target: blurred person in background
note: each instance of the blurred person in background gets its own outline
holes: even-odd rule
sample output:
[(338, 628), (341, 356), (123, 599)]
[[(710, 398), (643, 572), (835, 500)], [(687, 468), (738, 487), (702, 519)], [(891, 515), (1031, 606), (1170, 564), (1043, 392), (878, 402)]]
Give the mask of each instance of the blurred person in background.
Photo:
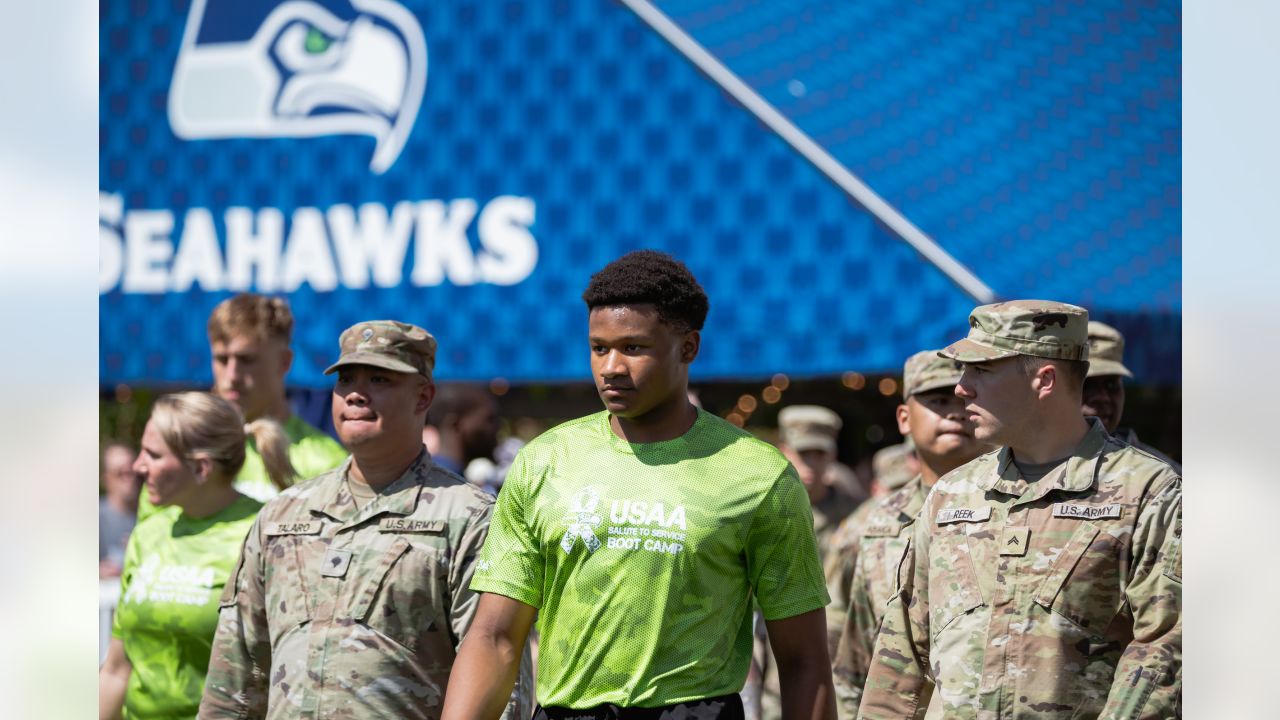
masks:
[[(917, 513), (938, 478), (992, 449), (975, 438), (973, 425), (965, 410), (965, 402), (954, 393), (962, 372), (955, 361), (938, 355), (935, 349), (913, 354), (903, 365), (903, 401), (896, 410), (898, 430), (910, 440), (911, 450), (896, 456), (902, 459), (899, 472), (916, 469), (907, 481), (881, 499), (868, 503), (871, 509), (859, 527), (859, 538), (843, 552), (852, 574), (842, 592), (848, 609), (837, 627), (838, 643), (833, 656), (833, 672), (841, 716), (855, 718), (884, 607), (896, 588), (898, 565), (905, 551)], [(922, 715), (927, 706), (921, 706), (917, 715)], [(886, 486), (898, 480), (886, 478)], [(883, 469), (879, 476), (894, 471)]]
[(463, 645), (446, 698), (443, 720), (494, 719), (519, 666), (518, 650), (537, 618), (542, 635), (536, 718), (743, 718), (739, 695), (749, 664), (753, 598), (760, 603), (780, 662), (789, 717), (835, 719), (829, 662), (823, 645), (825, 593), (805, 491), (792, 467), (777, 450), (726, 421), (691, 404), (687, 394), (689, 366), (697, 357), (709, 299), (687, 267), (667, 254), (646, 250), (625, 254), (592, 276), (585, 293), (592, 375), (605, 410), (557, 426), (530, 442), (521, 452), (507, 478), (472, 587), (482, 593), (477, 619)]
[(842, 520), (849, 515), (869, 496), (863, 491), (852, 470), (837, 460), (837, 437), (842, 424), (840, 417), (830, 409), (814, 405), (794, 405), (783, 408), (777, 416), (782, 440), (779, 448), (795, 467), (809, 497), (820, 553), (824, 554), (830, 538)]
[[(912, 438), (908, 434), (903, 442), (885, 447), (875, 453), (872, 459), (872, 468), (873, 476), (870, 493), (872, 498), (881, 498), (900, 488), (917, 475), (921, 471), (920, 463)], [(864, 503), (860, 510), (868, 505)]]
[[(224, 591), (213, 652), (199, 718), (437, 718), (458, 645), (470, 629), (479, 596), (467, 588), (488, 529), (494, 499), (434, 461), (425, 451), (420, 434), (435, 394), (433, 374), (437, 342), (425, 329), (402, 322), (381, 320), (356, 323), (339, 336), (340, 355), (325, 373), (336, 374), (331, 407), (335, 430), (352, 454), (341, 466), (295, 485), (267, 502), (244, 540), (238, 571)], [(527, 677), (500, 701), (508, 718), (527, 718), (531, 710)]]
[[(820, 558), (828, 556), (838, 528), (867, 498), (853, 470), (837, 460), (837, 438), (843, 423), (838, 414), (827, 408), (814, 405), (793, 405), (782, 409), (778, 416), (781, 439), (778, 447), (796, 469), (810, 501)], [(780, 717), (782, 710), (777, 664), (761, 619), (757, 616), (753, 646), (753, 664), (742, 698), (750, 716), (770, 720)], [(833, 614), (834, 600), (825, 607), (828, 657), (833, 656), (839, 624), (832, 624), (843, 620), (842, 608)]]
[[(210, 315), (207, 328), (211, 351), (215, 393), (237, 406), (249, 423), (265, 416), (282, 424), (289, 440), (289, 458), (299, 478), (308, 478), (334, 468), (346, 459), (346, 451), (339, 443), (292, 412), (285, 391), (285, 378), (292, 364), (293, 353), (290, 347), (294, 319), (286, 300), (243, 292), (219, 303)], [(236, 490), (262, 501), (275, 496), (283, 487), (272, 481), (252, 440), (247, 447), (245, 463), (236, 480)]]
[(438, 429), (428, 421), (424, 424), (421, 435), (423, 443), (429, 453), (433, 456), (439, 453), (440, 443), (440, 434)]
[[(433, 455), (434, 462), (476, 484), (495, 496), (497, 486), (493, 481), (493, 453), (497, 446), (500, 421), (498, 404), (492, 393), (484, 386), (462, 383), (440, 384), (429, 415), (430, 423), (439, 433), (439, 448)], [(469, 468), (476, 460), (487, 460), (490, 464), (487, 473), (477, 473)]]
[(1082, 410), (1085, 416), (1098, 418), (1109, 433), (1121, 440), (1168, 463), (1181, 475), (1181, 466), (1162, 452), (1140, 441), (1134, 429), (1120, 427), (1125, 405), (1124, 378), (1133, 378), (1132, 372), (1123, 364), (1124, 338), (1118, 330), (1099, 321), (1089, 321), (1089, 346), (1090, 364), (1084, 388)]
[(136, 523), (139, 498), (142, 482), (133, 469), (136, 453), (132, 447), (120, 442), (111, 442), (103, 449), (101, 485), (104, 491), (99, 503), (99, 579), (119, 576), (123, 567), (124, 556), (129, 536)]
[(159, 397), (144, 430), (134, 469), (143, 480), (149, 500), (157, 508), (173, 507), (174, 511), (156, 512), (139, 522), (128, 543), (121, 580), (122, 596), (115, 615), (107, 656), (99, 675), (100, 718), (194, 718), (207, 672), (218, 614), (218, 599), (231, 576), (239, 548), (262, 503), (234, 490), (233, 481), (245, 460), (247, 434), (257, 441), (272, 480), (285, 485), (292, 479), (285, 432), (276, 421), (264, 417), (246, 425), (237, 407), (209, 393), (191, 392)]
[(832, 601), (827, 607), (829, 651), (834, 662), (838, 643), (849, 605), (849, 593), (856, 556), (856, 546), (860, 539), (867, 518), (877, 505), (876, 501), (907, 484), (919, 473), (919, 463), (909, 434), (904, 442), (882, 448), (873, 455), (872, 468), (871, 497), (860, 505), (855, 512), (844, 519), (833, 533), (824, 556), (824, 571)]
[(1113, 438), (1096, 418), (1083, 418), (1080, 409), (1089, 358), (1087, 310), (1073, 305), (1040, 300), (1017, 300), (980, 306), (969, 314), (969, 334), (939, 353), (964, 365), (956, 389), (978, 441), (1000, 446), (940, 478), (923, 501), (897, 572), (897, 587), (884, 610), (860, 704), (859, 718), (909, 718), (932, 700), (940, 718), (1164, 718), (1178, 716), (1182, 647), (1181, 479), (1169, 465)]

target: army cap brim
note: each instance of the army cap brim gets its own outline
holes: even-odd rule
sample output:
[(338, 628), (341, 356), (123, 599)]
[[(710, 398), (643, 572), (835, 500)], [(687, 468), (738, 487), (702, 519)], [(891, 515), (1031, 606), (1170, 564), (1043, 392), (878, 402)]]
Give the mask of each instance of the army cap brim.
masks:
[(324, 375), (334, 374), (342, 366), (362, 365), (376, 367), (396, 372), (410, 374), (419, 374), (421, 370), (408, 363), (388, 356), (384, 354), (362, 351), (357, 351), (345, 355), (325, 370)]
[(998, 348), (976, 342), (968, 338), (964, 338), (953, 343), (938, 352), (939, 356), (952, 359), (962, 363), (977, 363), (998, 360), (1013, 357), (1019, 354), (1015, 351)]
[(1087, 375), (1088, 378), (1108, 376), (1121, 376), (1129, 378), (1134, 378), (1133, 373), (1121, 363), (1111, 360), (1095, 359), (1091, 359)]
[(792, 438), (789, 446), (797, 452), (802, 452), (810, 450), (821, 450), (832, 453), (836, 453), (837, 445), (834, 439), (828, 436), (816, 433), (804, 433)]
[(913, 387), (911, 392), (907, 397), (914, 396), (923, 393), (941, 389), (953, 389), (958, 383), (958, 373), (956, 379), (941, 379), (922, 383), (917, 387)]

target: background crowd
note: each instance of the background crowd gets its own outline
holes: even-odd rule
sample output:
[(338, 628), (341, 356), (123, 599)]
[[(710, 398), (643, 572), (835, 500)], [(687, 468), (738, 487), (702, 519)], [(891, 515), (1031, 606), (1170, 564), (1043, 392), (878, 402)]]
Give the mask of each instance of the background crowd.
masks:
[[(225, 585), (245, 530), (262, 503), (294, 482), (341, 466), (348, 454), (334, 436), (296, 414), (285, 387), (291, 361), (290, 338), (295, 319), (283, 299), (243, 293), (220, 303), (207, 323), (215, 384), (208, 392), (170, 393), (150, 403), (118, 402), (114, 415), (145, 418), (140, 438), (130, 437), (130, 424), (104, 424), (100, 486), (99, 575), (103, 588), (102, 697), (108, 709), (124, 707), (127, 687), (148, 683), (147, 701), (132, 709), (146, 713), (148, 702), (180, 714), (194, 714), (207, 668), (214, 618), (164, 620), (157, 635), (155, 611), (136, 606), (138, 598), (166, 587), (165, 600), (193, 606), (208, 603), (208, 588)], [(883, 416), (862, 424), (859, 448), (874, 436), (874, 453), (840, 453), (848, 425), (838, 412), (821, 404), (780, 402), (791, 381), (784, 375), (774, 375), (757, 398), (745, 393), (722, 415), (775, 445), (794, 466), (807, 493), (832, 604), (827, 608), (828, 654), (836, 663), (842, 713), (855, 714), (863, 677), (850, 697), (840, 682), (841, 664), (865, 667), (874, 637), (849, 637), (851, 618), (861, 611), (877, 626), (885, 597), (861, 597), (853, 578), (858, 554), (885, 550), (861, 543), (874, 535), (875, 514), (889, 496), (903, 497), (903, 524), (910, 523), (907, 499), (925, 492), (939, 476), (992, 448), (943, 425), (961, 418), (963, 405), (953, 392), (960, 375), (954, 363), (926, 350), (907, 360), (902, 375), (881, 377), (868, 414)], [(435, 464), (461, 476), (488, 495), (497, 496), (518, 449), (559, 418), (504, 415), (502, 399), (510, 388), (441, 382), (419, 433)], [(1126, 383), (1135, 379), (1123, 362), (1124, 338), (1113, 328), (1095, 321), (1089, 325), (1090, 371), (1084, 383), (1082, 415), (1097, 418), (1108, 433), (1177, 467), (1176, 459), (1142, 441), (1126, 420)], [(761, 617), (757, 618), (756, 645), (743, 697), (748, 718), (778, 718), (781, 712), (777, 672)], [(178, 578), (186, 560), (211, 556), (219, 578)], [(812, 386), (856, 390), (870, 381), (853, 373)], [(718, 389), (711, 385), (688, 393), (697, 407)], [(178, 626), (193, 632), (172, 634)]]

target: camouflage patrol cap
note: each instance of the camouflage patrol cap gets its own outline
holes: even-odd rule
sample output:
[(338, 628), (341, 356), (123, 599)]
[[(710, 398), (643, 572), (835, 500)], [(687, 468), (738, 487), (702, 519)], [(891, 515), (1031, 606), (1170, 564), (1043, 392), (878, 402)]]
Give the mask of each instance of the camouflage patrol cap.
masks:
[(937, 350), (926, 350), (914, 354), (904, 363), (903, 380), (903, 401), (915, 394), (941, 388), (953, 388), (959, 382), (962, 371), (954, 359), (940, 356)]
[(325, 370), (325, 374), (331, 374), (341, 367), (351, 365), (367, 365), (402, 373), (417, 373), (430, 380), (433, 372), (437, 344), (433, 336), (422, 328), (402, 322), (385, 320), (359, 322), (345, 330), (340, 337), (340, 358)]
[(1132, 372), (1123, 365), (1124, 337), (1117, 329), (1099, 321), (1089, 321), (1088, 326), (1088, 340), (1090, 365), (1086, 377), (1110, 376), (1117, 375), (1133, 378)]
[(1051, 359), (1074, 360), (1088, 360), (1088, 313), (1084, 308), (1064, 303), (1040, 300), (1015, 300), (976, 307), (969, 316), (970, 330), (967, 337), (949, 345), (937, 354), (965, 363), (975, 363), (1012, 357), (1018, 354)]
[(913, 476), (907, 464), (907, 460), (915, 445), (900, 443), (883, 448), (875, 453), (872, 460), (872, 468), (874, 476), (883, 487), (888, 490), (895, 490), (901, 487), (911, 480)]
[(797, 451), (820, 449), (834, 453), (836, 449), (836, 437), (842, 425), (840, 417), (833, 411), (824, 407), (813, 405), (794, 405), (782, 409), (778, 417), (784, 444)]

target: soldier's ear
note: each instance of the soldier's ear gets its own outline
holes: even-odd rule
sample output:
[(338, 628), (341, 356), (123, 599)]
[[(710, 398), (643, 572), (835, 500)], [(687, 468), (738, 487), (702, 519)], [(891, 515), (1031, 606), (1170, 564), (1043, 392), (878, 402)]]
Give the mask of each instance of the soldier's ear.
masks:
[(1045, 362), (1033, 372), (1032, 385), (1033, 389), (1036, 393), (1038, 399), (1043, 399), (1055, 391), (1060, 387), (1061, 378), (1058, 378), (1058, 369), (1053, 363)]
[(436, 386), (431, 380), (420, 384), (418, 388), (418, 393), (417, 402), (415, 406), (415, 411), (424, 414), (428, 411), (434, 399), (436, 392)]
[(899, 433), (905, 437), (910, 436), (909, 408), (905, 401), (896, 408), (896, 417)]

